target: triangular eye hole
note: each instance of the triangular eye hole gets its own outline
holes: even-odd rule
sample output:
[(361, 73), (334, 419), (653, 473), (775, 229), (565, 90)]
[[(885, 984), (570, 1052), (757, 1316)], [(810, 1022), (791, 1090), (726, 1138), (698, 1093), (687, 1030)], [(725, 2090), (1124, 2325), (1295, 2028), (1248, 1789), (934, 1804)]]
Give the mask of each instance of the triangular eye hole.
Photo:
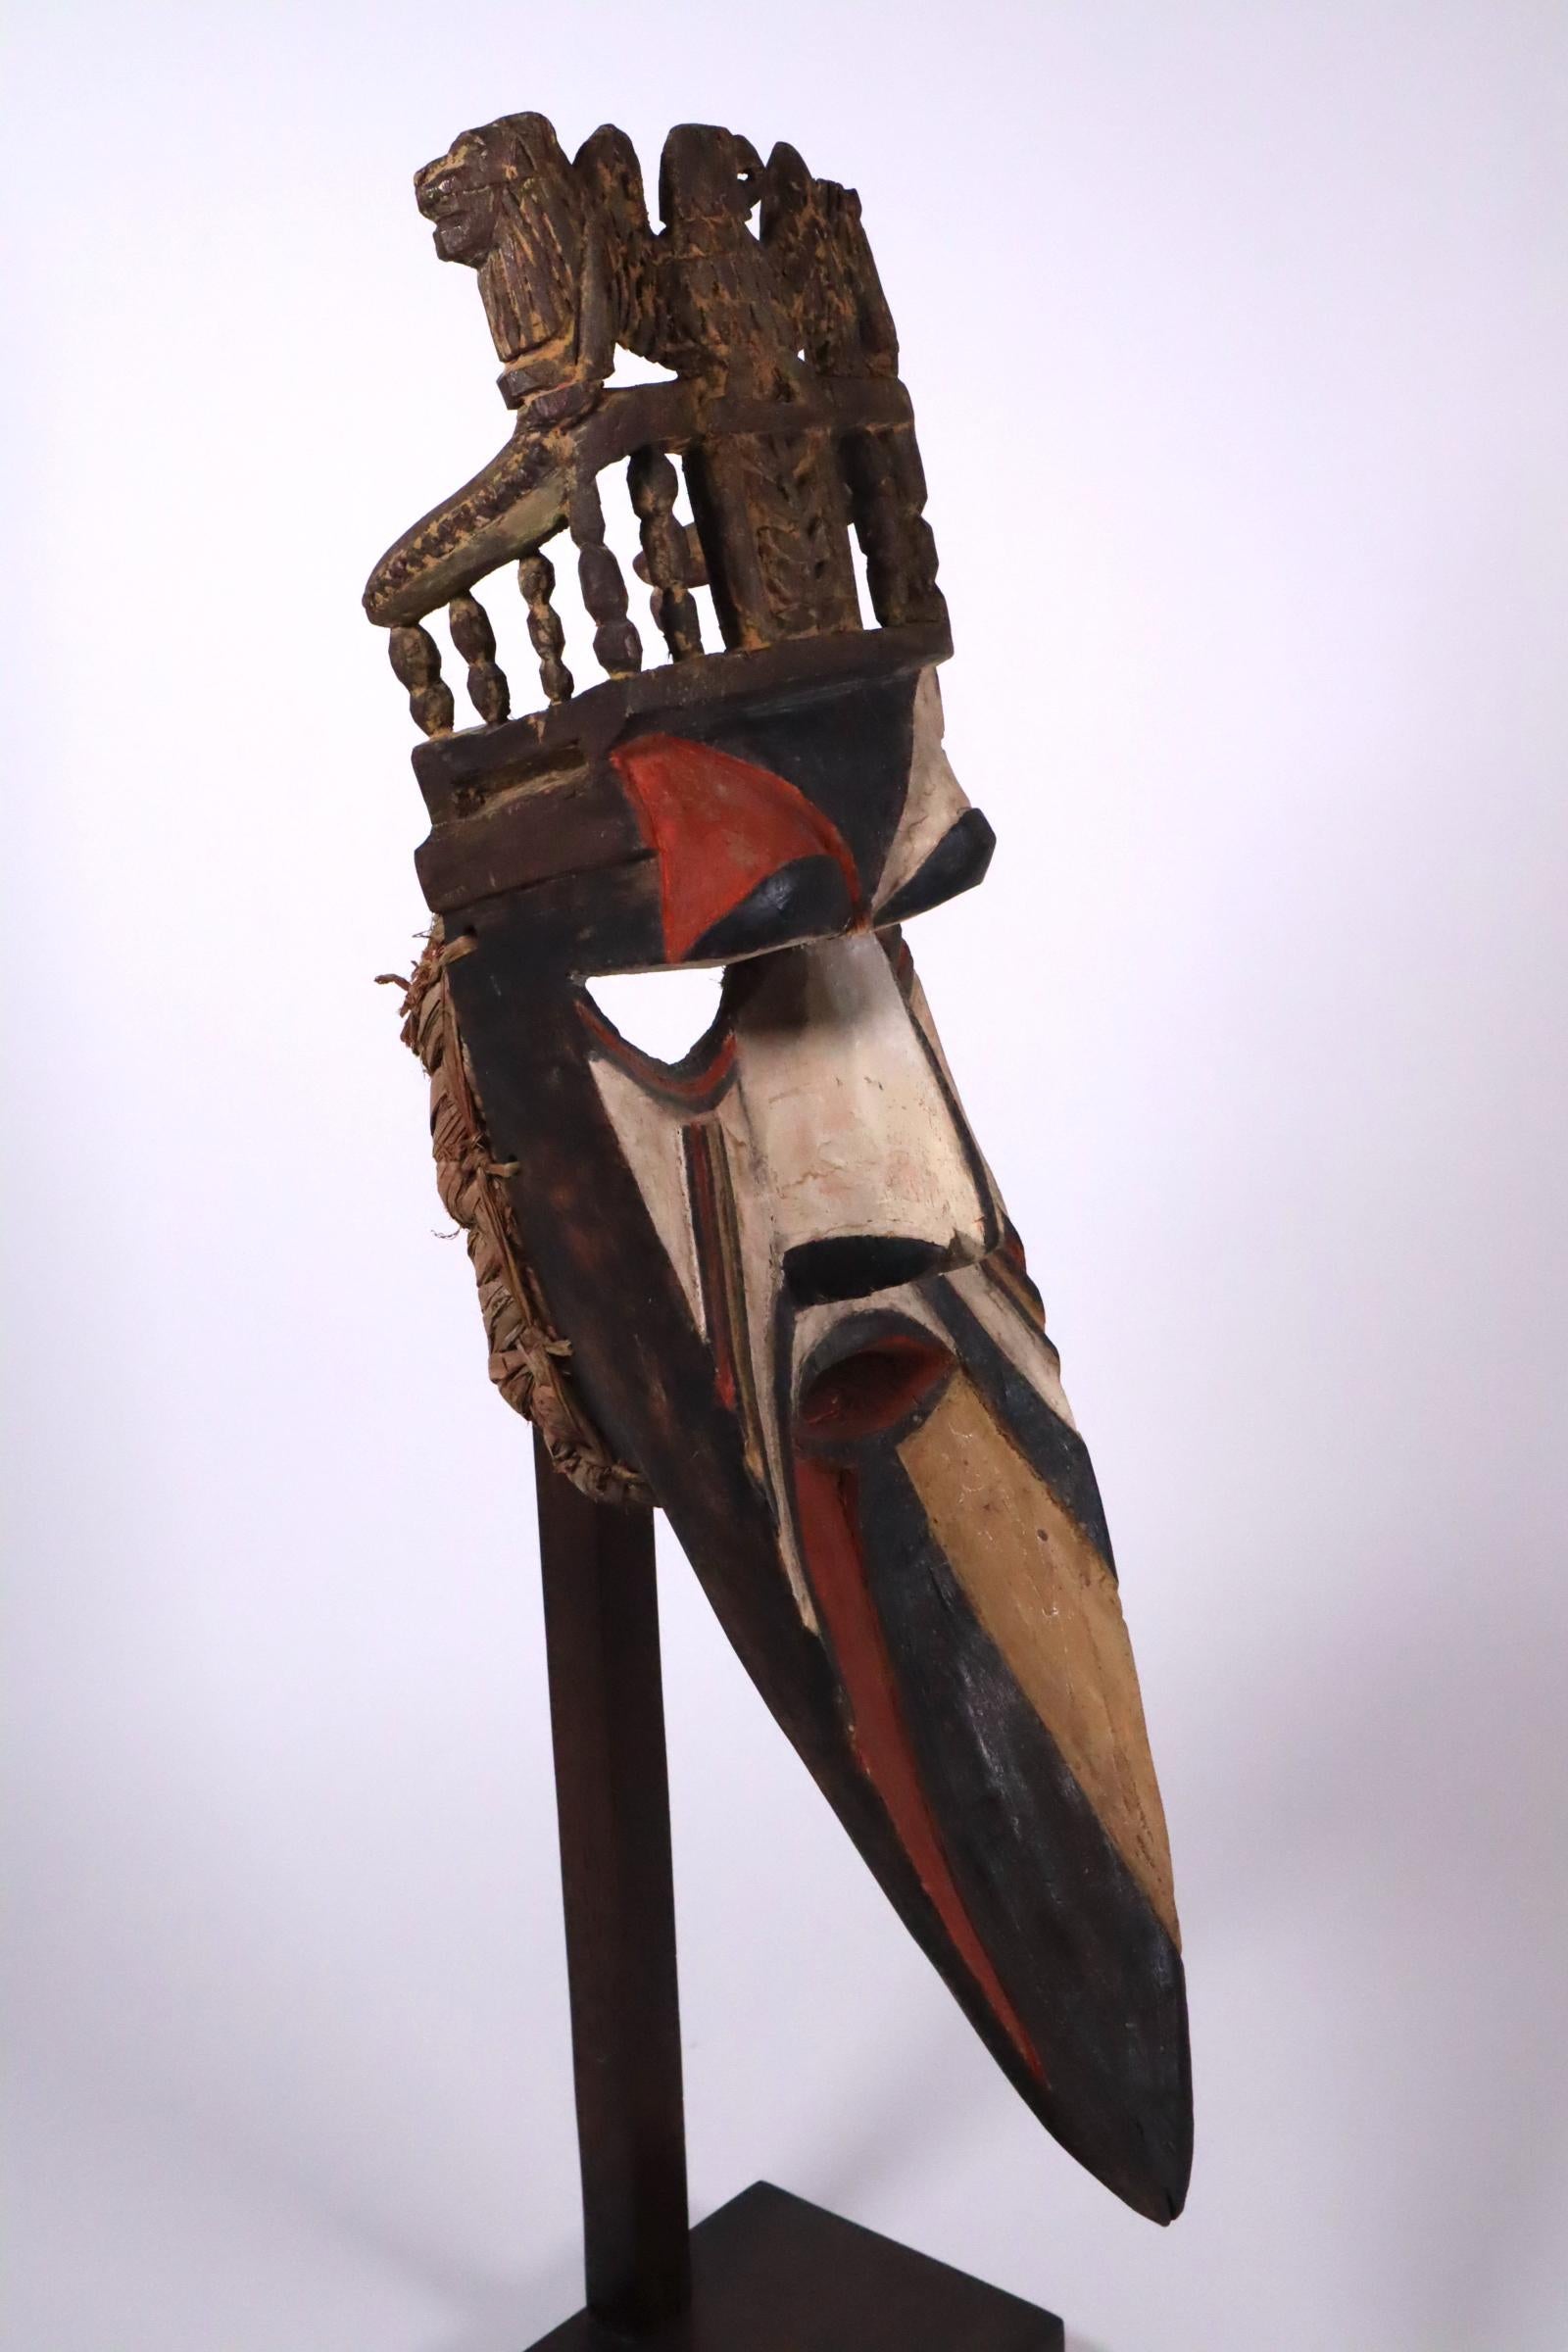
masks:
[(591, 1002), (626, 1043), (648, 1056), (670, 1066), (680, 1063), (705, 1037), (718, 1015), (724, 975), (722, 966), (695, 967), (687, 966), (596, 976), (582, 985)]

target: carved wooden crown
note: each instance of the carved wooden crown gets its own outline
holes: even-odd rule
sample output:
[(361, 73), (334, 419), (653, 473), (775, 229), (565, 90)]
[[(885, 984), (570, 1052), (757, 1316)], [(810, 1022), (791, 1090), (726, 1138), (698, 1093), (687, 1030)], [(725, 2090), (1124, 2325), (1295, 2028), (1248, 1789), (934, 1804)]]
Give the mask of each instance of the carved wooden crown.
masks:
[[(465, 133), (415, 181), (440, 256), (475, 269), (515, 425), (507, 446), (478, 475), (406, 533), (376, 565), (364, 597), (370, 620), (390, 629), (391, 661), (425, 735), (451, 735), (455, 709), (425, 618), (445, 604), (474, 708), (487, 730), (509, 721), (512, 700), (475, 584), (514, 561), (547, 708), (525, 725), (537, 739), (601, 729), (582, 702), (650, 709), (760, 684), (858, 669), (850, 643), (863, 628), (849, 532), (858, 536), (880, 643), (861, 642), (870, 670), (939, 659), (949, 648), (910, 402), (897, 374), (897, 339), (853, 190), (814, 177), (792, 146), (776, 145), (764, 168), (747, 140), (715, 125), (681, 124), (666, 139), (658, 183), (662, 229), (650, 225), (635, 150), (616, 127), (600, 127), (569, 162), (545, 118), (521, 113)], [(640, 529), (639, 571), (673, 670), (647, 676), (621, 566), (607, 544), (601, 476), (622, 466)], [(547, 544), (568, 531), (607, 691), (574, 698)], [(608, 390), (617, 345), (673, 371), (674, 380)], [(704, 648), (694, 588), (709, 586), (723, 647)], [(694, 520), (676, 516), (682, 473)]]

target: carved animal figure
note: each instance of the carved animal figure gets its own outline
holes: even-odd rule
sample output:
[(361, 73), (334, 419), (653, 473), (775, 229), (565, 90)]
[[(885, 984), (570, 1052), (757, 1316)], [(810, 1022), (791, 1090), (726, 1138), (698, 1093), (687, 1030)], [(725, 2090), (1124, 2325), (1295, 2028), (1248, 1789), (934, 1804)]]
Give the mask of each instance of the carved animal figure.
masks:
[[(617, 345), (666, 366), (705, 402), (727, 397), (780, 406), (809, 407), (817, 377), (895, 376), (898, 344), (853, 191), (813, 178), (795, 148), (776, 146), (765, 173), (752, 142), (718, 125), (681, 124), (668, 135), (660, 166), (661, 230), (651, 226), (636, 153), (618, 128), (601, 125), (569, 162), (545, 118), (524, 112), (467, 131), (416, 176), (416, 196), (442, 258), (474, 269), (502, 370), (501, 391), (519, 416), (510, 442), (479, 473), (407, 531), (376, 566), (366, 593), (367, 612), (380, 625), (405, 625), (557, 530), (569, 514), (588, 422), (602, 404)], [(866, 520), (879, 498), (908, 499), (916, 477), (857, 445), (839, 481), (829, 435), (804, 428), (740, 438), (692, 434), (693, 492), (721, 617), (734, 643), (857, 625), (858, 613), (845, 528), (850, 506), (866, 537), (881, 619), (932, 609), (929, 549), (887, 514)], [(722, 559), (737, 516), (745, 516), (752, 553), (740, 567)], [(760, 203), (761, 236), (748, 223)]]
[(788, 297), (796, 338), (809, 366), (824, 375), (897, 374), (898, 347), (895, 327), (861, 220), (858, 193), (812, 175), (795, 147), (780, 141), (769, 155), (761, 201), (760, 241)]

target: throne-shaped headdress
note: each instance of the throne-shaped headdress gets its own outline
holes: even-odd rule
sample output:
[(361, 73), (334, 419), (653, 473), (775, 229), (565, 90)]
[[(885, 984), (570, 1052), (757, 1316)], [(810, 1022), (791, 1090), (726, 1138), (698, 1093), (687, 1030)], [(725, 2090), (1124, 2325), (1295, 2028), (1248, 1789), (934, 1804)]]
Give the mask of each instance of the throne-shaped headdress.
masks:
[[(391, 630), (390, 656), (418, 724), (439, 746), (416, 761), (438, 829), (567, 750), (603, 748), (630, 717), (839, 680), (916, 674), (950, 650), (909, 399), (897, 374), (897, 339), (853, 190), (814, 177), (792, 146), (776, 145), (764, 169), (748, 140), (714, 125), (681, 124), (666, 139), (659, 174), (662, 229), (650, 226), (637, 158), (624, 132), (604, 125), (568, 160), (548, 121), (526, 112), (466, 132), (415, 179), (441, 256), (474, 267), (516, 423), (508, 445), (473, 480), (409, 530), (376, 565), (364, 598), (369, 618)], [(476, 584), (514, 561), (547, 707), (517, 721)], [(622, 568), (606, 541), (601, 476), (623, 467), (640, 527), (640, 572), (672, 665), (646, 672)], [(567, 667), (548, 542), (568, 532), (604, 683), (582, 694)], [(482, 730), (454, 735), (455, 707), (424, 620), (444, 605)], [(608, 389), (617, 346), (672, 370), (676, 380)], [(709, 587), (723, 648), (704, 648), (694, 588)], [(858, 540), (876, 631), (859, 609), (850, 533)], [(694, 521), (678, 519), (679, 463)]]

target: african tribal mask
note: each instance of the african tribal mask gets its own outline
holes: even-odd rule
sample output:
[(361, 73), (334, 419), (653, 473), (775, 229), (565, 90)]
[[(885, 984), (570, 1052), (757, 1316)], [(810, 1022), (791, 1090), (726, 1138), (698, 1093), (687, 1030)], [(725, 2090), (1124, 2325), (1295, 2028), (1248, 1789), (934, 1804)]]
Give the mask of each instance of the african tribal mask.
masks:
[[(411, 990), (409, 1034), (433, 1075), (443, 1190), (470, 1233), (499, 1384), (538, 1423), (557, 1465), (601, 1498), (651, 1496), (666, 1513), (741, 1658), (903, 1917), (1024, 2097), (1065, 2147), (1138, 2210), (1165, 2222), (1184, 2199), (1192, 2139), (1184, 1995), (1166, 1838), (1100, 1496), (1018, 1239), (964, 1118), (913, 968), (906, 925), (985, 874), (994, 839), (945, 754), (937, 666), (950, 651), (908, 400), (855, 194), (717, 128), (684, 125), (665, 146), (657, 234), (623, 134), (603, 128), (569, 165), (543, 118), (522, 115), (466, 134), (416, 183), (441, 254), (478, 269), (517, 425), (498, 459), (388, 552), (366, 593), (427, 740), (414, 761), (434, 823), (417, 864), (437, 924)], [(724, 970), (716, 1017), (679, 1062), (658, 1061), (622, 1037), (593, 999), (596, 976), (696, 964)], [(514, 560), (546, 707), (516, 719), (475, 583)], [(628, 482), (664, 663), (648, 667), (603, 515), (612, 467)], [(545, 546), (563, 531), (573, 551), (603, 681), (574, 690)], [(481, 723), (459, 731), (426, 617), (444, 604)], [(617, 344), (673, 368), (673, 381), (606, 389)], [(705, 649), (697, 593), (707, 587), (722, 643)], [(861, 614), (850, 532), (862, 548), (870, 613)]]

